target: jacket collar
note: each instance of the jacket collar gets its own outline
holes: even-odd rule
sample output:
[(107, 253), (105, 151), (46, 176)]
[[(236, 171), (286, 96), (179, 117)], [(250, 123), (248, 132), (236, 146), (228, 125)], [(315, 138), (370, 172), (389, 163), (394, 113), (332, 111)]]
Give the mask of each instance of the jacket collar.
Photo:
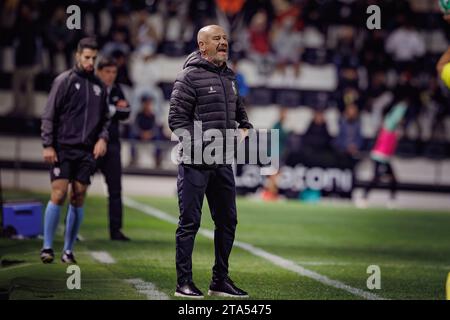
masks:
[(221, 67), (217, 66), (214, 64), (201, 57), (200, 51), (196, 51), (191, 53), (187, 58), (183, 66), (183, 70), (184, 69), (190, 66), (200, 67), (204, 69), (208, 70), (212, 72), (218, 73), (233, 74), (232, 70), (230, 69), (226, 63), (224, 63)]
[(95, 78), (94, 72), (90, 73), (87, 72), (83, 70), (76, 65), (73, 67), (73, 71), (78, 75), (84, 78), (86, 78), (91, 79), (91, 80)]

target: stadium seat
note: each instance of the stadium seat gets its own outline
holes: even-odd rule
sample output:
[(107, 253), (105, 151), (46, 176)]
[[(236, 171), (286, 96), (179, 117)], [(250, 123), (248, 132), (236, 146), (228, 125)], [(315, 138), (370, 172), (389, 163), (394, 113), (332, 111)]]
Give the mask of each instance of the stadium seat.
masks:
[(184, 43), (182, 42), (174, 42), (164, 41), (160, 46), (161, 53), (169, 57), (179, 57), (184, 55), (185, 54)]
[(275, 100), (276, 104), (277, 104), (288, 107), (295, 107), (300, 105), (301, 100), (300, 91), (296, 90), (276, 90), (275, 93)]
[(329, 62), (329, 54), (327, 50), (325, 49), (318, 49), (306, 48), (304, 52), (302, 57), (302, 61), (308, 63), (312, 65), (323, 65)]
[(417, 142), (407, 139), (401, 139), (398, 143), (397, 151), (396, 154), (401, 157), (407, 158), (411, 158), (419, 156), (418, 155), (418, 153)]
[(447, 143), (436, 141), (431, 141), (427, 143), (426, 144), (423, 151), (423, 156), (430, 159), (435, 160), (441, 160), (449, 156), (448, 149), (449, 151), (449, 147)]
[(268, 105), (272, 103), (273, 103), (273, 94), (272, 90), (267, 88), (261, 87), (257, 88), (252, 88), (250, 89), (249, 100), (251, 104), (258, 105)]
[(11, 46), (6, 46), (1, 48), (1, 56), (2, 58), (0, 62), (1, 66), (0, 65), (0, 70), (3, 72), (12, 72), (14, 69), (14, 48)]
[(303, 91), (302, 94), (302, 102), (301, 100), (302, 105), (304, 105), (312, 107), (318, 107), (319, 105), (324, 106), (326, 106), (328, 102), (329, 98), (329, 93), (325, 92), (317, 91)]

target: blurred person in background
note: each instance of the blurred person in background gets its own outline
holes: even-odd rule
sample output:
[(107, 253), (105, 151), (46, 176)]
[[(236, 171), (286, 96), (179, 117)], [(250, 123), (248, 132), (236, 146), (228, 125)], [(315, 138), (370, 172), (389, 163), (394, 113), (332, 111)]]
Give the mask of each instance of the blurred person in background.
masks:
[(46, 44), (48, 45), (51, 71), (57, 70), (56, 65), (56, 56), (61, 53), (64, 57), (66, 65), (65, 65), (64, 69), (69, 68), (72, 64), (72, 59), (73, 51), (76, 45), (76, 34), (73, 30), (69, 30), (66, 25), (66, 18), (67, 20), (65, 9), (63, 6), (58, 6), (55, 10), (52, 17), (50, 22), (46, 29)]
[(188, 16), (189, 2), (181, 0), (171, 0), (162, 2), (160, 6), (163, 16), (163, 21), (162, 52), (169, 56), (180, 56), (184, 55), (186, 51), (185, 49), (194, 38), (194, 26), (190, 17)]
[[(138, 50), (143, 46), (148, 46), (153, 48), (157, 48), (159, 44), (162, 39), (162, 34), (163, 30), (162, 26), (158, 27), (158, 23), (151, 19), (150, 13), (147, 7), (143, 7), (137, 10), (132, 19), (131, 30), (131, 41), (134, 47)], [(160, 17), (159, 13), (155, 13), (153, 18), (157, 21), (161, 23), (165, 23), (162, 17)], [(160, 3), (159, 7), (164, 4)]]
[(121, 230), (123, 225), (122, 185), (121, 181), (122, 175), (121, 152), (121, 146), (119, 138), (119, 122), (128, 119), (130, 112), (130, 107), (119, 85), (115, 83), (117, 72), (117, 65), (115, 61), (110, 58), (102, 58), (99, 62), (97, 66), (96, 74), (105, 85), (107, 92), (107, 99), (109, 110), (110, 124), (109, 129), (109, 139), (106, 154), (101, 158), (97, 160), (97, 166), (103, 174), (108, 190), (109, 235), (111, 240), (127, 241), (130, 239), (124, 235)]
[[(350, 104), (359, 104), (360, 100), (361, 100), (360, 95), (360, 91), (355, 87), (350, 85), (346, 87), (342, 88), (344, 89), (339, 90), (338, 95), (337, 106), (340, 112), (344, 114), (346, 107)], [(342, 82), (342, 85), (344, 86), (345, 81)]]
[[(81, 16), (83, 29), (87, 32), (85, 33), (92, 36), (94, 35), (98, 35), (100, 31), (100, 23), (101, 21), (100, 16), (100, 12), (104, 4), (103, 0), (79, 0), (75, 3), (80, 6), (80, 10), (83, 14)], [(94, 25), (88, 25), (87, 21), (89, 16)]]
[(261, 75), (269, 75), (272, 71), (275, 63), (275, 59), (271, 51), (270, 40), (269, 42), (270, 34), (270, 27), (268, 20), (267, 12), (263, 10), (259, 10), (253, 17), (250, 23), (249, 30), (249, 41), (250, 43), (248, 48), (247, 57), (253, 61), (257, 65), (258, 71)]
[[(450, 62), (450, 45), (447, 50), (443, 54), (440, 58), (436, 66), (436, 70), (439, 78), (441, 77), (442, 71), (445, 65)], [(448, 23), (450, 24), (450, 14), (446, 14), (445, 16), (444, 14), (444, 20)]]
[(411, 17), (404, 15), (400, 15), (398, 20), (399, 20), (400, 27), (394, 30), (386, 39), (385, 48), (386, 52), (390, 54), (394, 66), (397, 71), (401, 71), (407, 68), (411, 69), (416, 68), (416, 61), (424, 56), (426, 52), (426, 47), (423, 39), (415, 28), (411, 20)]
[(38, 11), (32, 4), (25, 2), (19, 3), (18, 16), (14, 30), (15, 67), (12, 80), (12, 87), (14, 98), (14, 106), (10, 113), (13, 116), (23, 116), (27, 117), (31, 116), (35, 106), (34, 81), (36, 75), (38, 71), (39, 61), (42, 47), (41, 30), (39, 25), (36, 20), (38, 15)]
[[(277, 154), (272, 154), (270, 149), (268, 149), (268, 155), (271, 157), (279, 157), (280, 165), (282, 166), (286, 157), (287, 152), (286, 148), (289, 132), (285, 126), (285, 122), (287, 115), (288, 108), (284, 107), (280, 107), (279, 118), (275, 124), (273, 125), (272, 129), (278, 130), (278, 137), (279, 137)], [(261, 196), (263, 200), (270, 201), (278, 199), (278, 192), (277, 179), (279, 175), (279, 171), (278, 173), (274, 175), (268, 176), (265, 182)]]
[(12, 41), (14, 34), (14, 28), (20, 6), (20, 2), (16, 0), (7, 0), (1, 2), (0, 7), (0, 31), (2, 35), (0, 42), (0, 46), (10, 45)]
[(328, 130), (328, 129), (325, 117), (325, 107), (319, 107), (314, 110), (313, 118), (302, 138), (302, 147), (301, 152), (303, 163), (307, 166), (313, 167), (316, 166), (328, 166), (330, 163), (334, 163), (334, 157), (332, 145), (332, 138)]
[(245, 6), (247, 1), (245, 0), (215, 0), (217, 21), (219, 25), (223, 26), (225, 30), (230, 36), (230, 53), (232, 58), (237, 57), (242, 57), (248, 44), (248, 38), (247, 25), (245, 20), (245, 16), (247, 11)]
[(448, 136), (445, 125), (445, 121), (448, 115), (450, 115), (450, 109), (448, 106), (448, 100), (450, 97), (450, 91), (443, 84), (439, 82), (439, 79), (431, 76), (429, 90), (424, 93), (424, 105), (426, 108), (425, 116), (426, 124), (424, 127), (429, 128), (429, 139), (432, 141), (445, 142)]
[(279, 113), (279, 117), (277, 121), (273, 126), (272, 129), (278, 130), (279, 132), (279, 144), (278, 142), (279, 148), (279, 154), (280, 160), (281, 162), (284, 158), (286, 151), (286, 146), (289, 134), (289, 132), (285, 125), (286, 119), (288, 114), (288, 110), (287, 107), (280, 107)]
[(131, 91), (132, 82), (131, 82), (128, 69), (127, 56), (125, 53), (120, 50), (114, 50), (111, 54), (111, 58), (113, 58), (117, 65), (117, 72), (116, 83), (123, 85), (126, 85)]
[(153, 101), (153, 111), (155, 118), (157, 124), (162, 124), (164, 114), (162, 107), (164, 96), (162, 91), (158, 85), (162, 70), (160, 70), (160, 66), (156, 61), (156, 47), (149, 45), (142, 45), (134, 54), (130, 63), (130, 76), (133, 83), (133, 98), (131, 119), (134, 119), (141, 106), (141, 102), (140, 100), (142, 96), (151, 96)]
[(352, 68), (355, 69), (360, 66), (360, 61), (358, 48), (356, 39), (357, 37), (357, 33), (356, 29), (349, 26), (343, 26), (338, 29), (336, 49), (334, 51), (334, 55), (333, 60), (336, 66), (340, 69)]
[(117, 51), (121, 51), (127, 57), (131, 51), (131, 47), (128, 41), (129, 35), (128, 28), (119, 26), (111, 29), (110, 34), (107, 41), (102, 48), (102, 56), (111, 56), (113, 52)]
[(365, 94), (365, 109), (370, 113), (371, 117), (371, 124), (374, 131), (378, 132), (382, 124), (383, 118), (383, 110), (391, 104), (394, 98), (393, 93), (389, 89), (386, 84), (386, 74), (384, 70), (378, 70), (370, 75), (369, 82), (369, 86)]
[(367, 186), (364, 191), (363, 197), (356, 199), (356, 206), (360, 208), (366, 208), (368, 196), (371, 189), (378, 185), (381, 179), (386, 178), (390, 181), (389, 187), (390, 189), (390, 200), (387, 204), (388, 208), (393, 208), (397, 189), (397, 179), (390, 161), (396, 150), (399, 137), (399, 127), (407, 111), (408, 105), (407, 99), (403, 98), (392, 107), (390, 111), (386, 114), (382, 127), (378, 135), (374, 146), (370, 154), (374, 167), (372, 180)]
[(385, 48), (385, 44), (386, 38), (384, 30), (370, 30), (370, 32), (367, 32), (362, 46), (364, 49), (361, 53), (362, 57), (362, 61), (364, 65), (367, 69), (369, 76), (376, 72), (380, 70), (384, 70), (388, 65), (389, 60), (386, 53)]
[(244, 74), (240, 71), (239, 67), (239, 63), (237, 60), (233, 60), (232, 63), (232, 69), (235, 73), (236, 75), (236, 79), (238, 90), (241, 96), (246, 103), (248, 102), (248, 98), (250, 91), (250, 89), (248, 85)]
[[(155, 115), (153, 111), (154, 101), (153, 97), (148, 95), (143, 95), (140, 100), (141, 102), (141, 111), (136, 115), (131, 132), (131, 152), (130, 156), (131, 156), (130, 166), (136, 166), (138, 162), (138, 152), (137, 141), (146, 142), (155, 141), (157, 136), (157, 128), (156, 119)], [(160, 152), (157, 145), (156, 147), (155, 156), (155, 163), (156, 167), (160, 166), (161, 159), (159, 158)]]
[(290, 17), (283, 20), (277, 27), (272, 29), (271, 42), (274, 49), (278, 72), (279, 71), (285, 76), (287, 66), (292, 66), (294, 70), (294, 77), (298, 77), (300, 73), (300, 63), (303, 50), (303, 39), (302, 34), (297, 27), (295, 17)]
[[(419, 85), (418, 77), (414, 75), (411, 69), (406, 68), (400, 72), (397, 84), (393, 91), (395, 101), (401, 100), (406, 94), (408, 97), (408, 107), (404, 119), (403, 126), (405, 130), (405, 136), (411, 140), (415, 141), (416, 149), (420, 148), (420, 143), (422, 135), (422, 125), (420, 122), (420, 116), (422, 113), (422, 107), (421, 88)], [(416, 131), (416, 138), (410, 137), (409, 129), (414, 124)]]
[[(114, 22), (117, 18), (119, 16), (123, 14), (129, 15), (131, 11), (130, 2), (127, 0), (109, 0), (111, 1), (107, 1), (106, 6), (107, 9), (112, 21)], [(86, 1), (90, 1), (92, 0), (88, 0)], [(93, 1), (97, 1), (99, 0), (95, 0)]]
[[(445, 127), (444, 123), (445, 117), (450, 114), (450, 109), (448, 105), (448, 102), (450, 98), (450, 88), (445, 85), (441, 79), (442, 72), (446, 64), (450, 62), (450, 45), (445, 52), (441, 56), (436, 66), (437, 76), (440, 82), (432, 82), (431, 93), (431, 100), (437, 107), (437, 113), (435, 118), (433, 122), (433, 126), (432, 137), (436, 137), (437, 134), (441, 128), (444, 135), (443, 140), (448, 137), (445, 131)], [(450, 25), (450, 14), (446, 14), (443, 18)]]
[(361, 131), (361, 123), (359, 115), (359, 110), (357, 105), (353, 103), (347, 105), (343, 114), (339, 120), (339, 132), (337, 136), (334, 141), (334, 145), (336, 149), (340, 154), (344, 156), (344, 160), (349, 160), (352, 168), (356, 163), (360, 156), (360, 152), (363, 144), (363, 139)]

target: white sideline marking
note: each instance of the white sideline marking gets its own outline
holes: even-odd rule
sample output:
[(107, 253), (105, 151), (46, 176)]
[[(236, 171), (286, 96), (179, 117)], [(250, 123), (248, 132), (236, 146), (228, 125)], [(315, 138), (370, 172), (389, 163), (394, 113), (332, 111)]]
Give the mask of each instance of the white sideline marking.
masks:
[(42, 263), (24, 263), (22, 264), (16, 265), (8, 267), (4, 267), (0, 268), (0, 272), (3, 271), (14, 269), (25, 267), (26, 267), (34, 265), (40, 264)]
[(144, 280), (138, 278), (136, 279), (128, 279), (124, 281), (130, 284), (132, 284), (139, 293), (146, 295), (147, 299), (150, 300), (169, 300), (169, 297), (164, 293), (156, 289), (156, 287), (153, 283), (144, 281)]
[[(306, 266), (364, 266), (368, 266), (374, 263), (370, 262), (351, 262), (329, 261), (299, 261), (298, 264)], [(403, 268), (408, 268), (427, 269), (446, 270), (450, 270), (450, 265), (432, 265), (426, 264), (422, 265), (418, 264), (413, 265), (389, 263), (379, 263), (380, 267)]]
[[(380, 296), (345, 284), (339, 281), (331, 279), (318, 273), (302, 267), (294, 262), (273, 254), (247, 243), (235, 241), (233, 246), (236, 246), (255, 255), (265, 259), (280, 267), (294, 272), (298, 274), (312, 279), (329, 286), (346, 291), (352, 294), (368, 300), (386, 300)], [(124, 197), (124, 204), (149, 215), (155, 217), (173, 224), (178, 224), (178, 219), (177, 219), (162, 211), (131, 199), (132, 198)], [(207, 238), (214, 239), (214, 233), (213, 231), (201, 228), (199, 232)]]
[(104, 251), (91, 251), (89, 252), (92, 257), (93, 258), (97, 261), (101, 263), (108, 264), (113, 264), (117, 262), (115, 260), (108, 252)]
[[(135, 278), (137, 279), (131, 279), (123, 280), (127, 283), (132, 284), (139, 294), (145, 294), (148, 300), (169, 300), (168, 296), (164, 293), (157, 290), (155, 285), (150, 282), (145, 282), (144, 280)], [(116, 263), (115, 259), (106, 251), (90, 251), (89, 254), (97, 261), (101, 263), (108, 264), (112, 264)]]

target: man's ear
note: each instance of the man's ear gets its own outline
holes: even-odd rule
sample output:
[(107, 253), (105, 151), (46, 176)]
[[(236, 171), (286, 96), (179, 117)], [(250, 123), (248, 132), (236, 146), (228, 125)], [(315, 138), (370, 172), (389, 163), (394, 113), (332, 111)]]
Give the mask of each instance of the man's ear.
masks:
[(205, 43), (204, 41), (200, 41), (198, 42), (199, 48), (201, 53), (204, 53), (205, 49)]

